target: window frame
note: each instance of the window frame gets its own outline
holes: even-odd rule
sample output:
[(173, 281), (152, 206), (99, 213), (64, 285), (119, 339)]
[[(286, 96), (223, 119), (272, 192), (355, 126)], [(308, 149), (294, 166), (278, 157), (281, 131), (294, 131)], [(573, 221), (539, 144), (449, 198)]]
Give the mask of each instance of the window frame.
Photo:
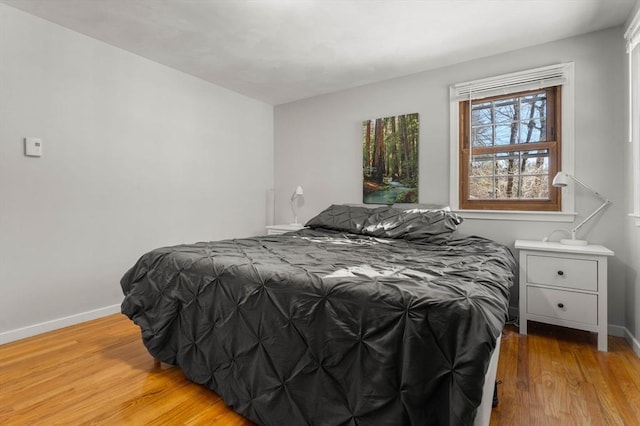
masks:
[(638, 111), (640, 111), (640, 9), (637, 8), (635, 12), (631, 17), (625, 31), (624, 36), (626, 43), (626, 49), (628, 57), (628, 114), (629, 138), (631, 157), (632, 176), (631, 187), (632, 197), (629, 216), (634, 220), (635, 226), (640, 227), (640, 121), (638, 118)]
[[(554, 176), (560, 169), (558, 161), (561, 157), (561, 91), (559, 86), (554, 86), (541, 89), (535, 89), (477, 99), (473, 101), (459, 101), (459, 192), (459, 208), (465, 210), (511, 210), (534, 211), (561, 211), (561, 190), (551, 185)], [(549, 199), (480, 199), (474, 200), (469, 198), (470, 184), (469, 167), (469, 154), (477, 149), (481, 151), (502, 152), (535, 150), (536, 148), (549, 150), (549, 168), (548, 183)], [(521, 97), (546, 91), (547, 101), (546, 134), (550, 135), (545, 142), (522, 143), (495, 147), (469, 149), (470, 123), (470, 105), (475, 101), (487, 102)]]
[[(560, 170), (570, 174), (574, 174), (574, 112), (575, 108), (574, 81), (574, 62), (567, 62), (546, 67), (538, 68), (507, 74), (500, 75), (485, 79), (450, 85), (450, 156), (449, 203), (452, 210), (467, 219), (561, 222), (573, 222), (577, 214), (575, 210), (575, 199), (573, 186), (569, 185), (563, 189), (561, 211), (521, 210), (483, 210), (461, 209), (459, 205), (459, 134), (460, 130), (459, 109), (460, 100), (458, 87), (472, 85), (476, 82), (498, 81), (498, 83), (508, 80), (513, 76), (532, 75), (538, 71), (550, 68), (561, 69), (565, 80), (554, 85), (561, 85), (559, 92), (562, 101), (560, 111), (562, 120), (561, 133), (562, 148), (560, 162)], [(522, 91), (533, 88), (524, 85), (510, 92)], [(542, 85), (537, 88), (546, 87)]]

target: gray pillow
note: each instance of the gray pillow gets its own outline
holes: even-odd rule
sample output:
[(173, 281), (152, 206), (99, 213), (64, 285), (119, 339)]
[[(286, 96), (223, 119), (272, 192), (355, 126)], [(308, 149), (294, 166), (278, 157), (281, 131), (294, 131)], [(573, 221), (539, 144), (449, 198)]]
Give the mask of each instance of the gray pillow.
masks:
[(308, 221), (305, 226), (312, 228), (323, 228), (353, 233), (360, 234), (365, 222), (371, 214), (371, 209), (364, 207), (344, 205), (335, 205), (335, 203)]
[(368, 208), (359, 206), (341, 205), (332, 205), (307, 222), (306, 226), (312, 228), (321, 228), (385, 238), (405, 239), (410, 241), (437, 244), (444, 244), (451, 238), (451, 234), (457, 229), (457, 225), (462, 222), (462, 218), (455, 214), (445, 210), (413, 209), (406, 210), (389, 207)]
[(380, 211), (371, 215), (362, 230), (362, 234), (384, 238), (393, 238), (433, 244), (443, 244), (449, 241), (453, 233), (462, 222), (462, 218), (450, 211), (438, 210), (412, 209), (408, 210), (390, 209), (390, 211)]

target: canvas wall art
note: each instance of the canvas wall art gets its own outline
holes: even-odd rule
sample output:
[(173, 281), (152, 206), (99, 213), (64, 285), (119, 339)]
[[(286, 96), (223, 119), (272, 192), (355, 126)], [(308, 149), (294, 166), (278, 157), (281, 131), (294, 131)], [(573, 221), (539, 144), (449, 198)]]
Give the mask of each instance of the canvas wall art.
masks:
[(418, 113), (408, 114), (363, 121), (363, 202), (370, 204), (418, 203), (418, 176), (419, 122)]

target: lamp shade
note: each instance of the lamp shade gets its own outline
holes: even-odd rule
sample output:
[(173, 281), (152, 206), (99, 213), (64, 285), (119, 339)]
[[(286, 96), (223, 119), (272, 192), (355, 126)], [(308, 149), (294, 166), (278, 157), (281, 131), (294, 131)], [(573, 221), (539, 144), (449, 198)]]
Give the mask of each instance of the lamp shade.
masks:
[(569, 175), (561, 171), (555, 175), (555, 176), (551, 184), (555, 187), (566, 187), (568, 184), (569, 179)]
[(291, 200), (292, 202), (297, 199), (302, 197), (304, 194), (304, 192), (302, 186), (297, 186), (295, 190), (292, 194), (291, 196)]
[(291, 225), (298, 225), (298, 219), (296, 210), (296, 206), (297, 200), (303, 197), (304, 193), (302, 186), (297, 186), (290, 199), (292, 212), (293, 213), (294, 221)]

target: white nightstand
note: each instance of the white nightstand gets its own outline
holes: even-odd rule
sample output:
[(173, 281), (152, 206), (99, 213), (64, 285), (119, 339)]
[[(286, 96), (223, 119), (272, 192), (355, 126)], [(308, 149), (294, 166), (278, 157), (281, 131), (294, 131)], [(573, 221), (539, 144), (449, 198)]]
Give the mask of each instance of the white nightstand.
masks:
[(519, 259), (519, 330), (521, 334), (527, 334), (527, 321), (530, 320), (594, 332), (598, 334), (598, 350), (607, 352), (607, 257), (615, 255), (612, 251), (601, 245), (573, 246), (552, 242), (517, 240), (514, 247), (520, 250)]
[(304, 228), (304, 224), (281, 224), (277, 225), (272, 225), (266, 226), (267, 235), (278, 235), (283, 234), (289, 232), (296, 231)]

